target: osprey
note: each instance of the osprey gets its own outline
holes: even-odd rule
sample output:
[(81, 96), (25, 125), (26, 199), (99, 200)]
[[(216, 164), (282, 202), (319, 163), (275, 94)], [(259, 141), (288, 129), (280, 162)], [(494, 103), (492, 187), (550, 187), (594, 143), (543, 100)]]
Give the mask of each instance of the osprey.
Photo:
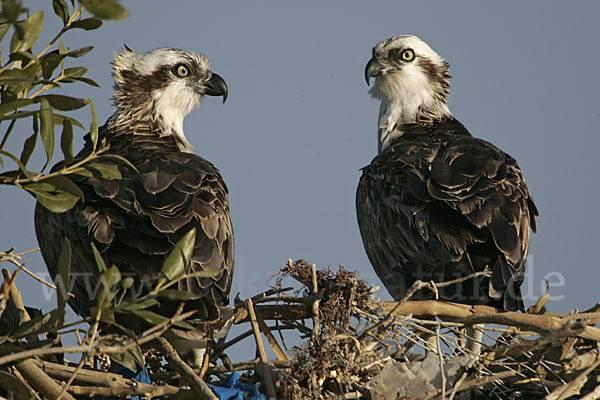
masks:
[[(378, 124), (378, 155), (363, 169), (356, 195), (356, 204), (359, 227), (366, 252), (376, 272), (392, 296), (400, 301), (415, 280), (441, 282), (454, 280), (488, 269), (490, 274), (479, 276), (439, 289), (439, 299), (470, 304), (487, 304), (507, 310), (524, 310), (520, 287), (523, 281), (531, 230), (535, 231), (535, 217), (539, 214), (516, 160), (488, 142), (473, 137), (461, 123), (454, 118), (447, 105), (449, 89), (449, 64), (418, 37), (405, 35), (393, 37), (377, 44), (365, 69), (367, 83), (376, 78), (370, 94), (381, 101)], [(414, 295), (416, 299), (433, 299), (433, 293), (422, 289)]]
[[(129, 295), (144, 293), (153, 288), (161, 275), (161, 268), (168, 254), (182, 237), (192, 229), (196, 229), (195, 247), (186, 273), (207, 270), (218, 270), (218, 274), (209, 278), (189, 278), (178, 281), (178, 289), (188, 292), (192, 298), (186, 302), (184, 310), (196, 310), (198, 319), (207, 320), (219, 318), (218, 307), (228, 303), (234, 264), (234, 240), (228, 200), (228, 190), (218, 170), (208, 161), (192, 153), (192, 147), (183, 133), (183, 120), (200, 102), (204, 95), (228, 97), (226, 82), (211, 70), (209, 60), (203, 55), (170, 48), (158, 48), (143, 55), (126, 48), (115, 56), (113, 64), (114, 90), (113, 102), (117, 110), (99, 130), (98, 144), (107, 148), (100, 162), (118, 167), (122, 178), (110, 179), (99, 176), (70, 175), (69, 179), (81, 189), (85, 197), (66, 213), (52, 213), (38, 202), (35, 213), (35, 228), (42, 255), (53, 278), (57, 275), (57, 263), (64, 237), (69, 238), (72, 248), (71, 283), (69, 303), (78, 315), (89, 316), (94, 302), (99, 275), (91, 244), (98, 249), (107, 266), (116, 265), (124, 277), (133, 277), (135, 282)], [(152, 310), (171, 317), (179, 302), (175, 300), (166, 300)], [(88, 135), (83, 149), (74, 159), (81, 160), (91, 153), (93, 145)], [(125, 157), (135, 168), (109, 158), (113, 155)], [(136, 331), (142, 328), (134, 328), (131, 320), (125, 325)]]

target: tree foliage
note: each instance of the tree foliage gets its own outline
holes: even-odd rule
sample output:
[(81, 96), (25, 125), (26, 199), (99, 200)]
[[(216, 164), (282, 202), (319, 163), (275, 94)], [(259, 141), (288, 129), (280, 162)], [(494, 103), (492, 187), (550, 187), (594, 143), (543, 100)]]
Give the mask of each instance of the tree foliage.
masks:
[[(76, 64), (94, 48), (90, 46), (74, 49), (66, 46), (63, 40), (70, 31), (89, 31), (101, 28), (103, 19), (122, 19), (128, 17), (128, 11), (113, 0), (94, 1), (86, 0), (74, 1), (52, 0), (53, 11), (63, 24), (54, 37), (46, 42), (40, 36), (46, 17), (43, 10), (33, 11), (25, 7), (20, 0), (3, 0), (0, 18), (0, 39), (3, 49), (8, 49), (8, 54), (0, 54), (0, 184), (16, 186), (34, 196), (42, 205), (55, 212), (67, 211), (83, 198), (83, 193), (65, 176), (71, 174), (99, 174), (106, 177), (115, 176), (115, 171), (93, 166), (93, 161), (102, 158), (104, 149), (98, 146), (98, 123), (95, 108), (92, 100), (69, 96), (70, 84), (79, 82), (98, 87), (97, 83), (86, 76), (87, 68)], [(68, 113), (88, 106), (91, 114), (90, 137), (93, 143), (94, 151), (83, 159), (73, 160), (73, 127), (85, 127)], [(40, 170), (31, 167), (29, 161), (39, 142), (46, 159)], [(12, 135), (22, 139), (22, 149), (19, 155), (4, 149)], [(59, 143), (64, 161), (58, 168), (48, 170), (55, 156), (55, 143)], [(40, 46), (44, 46), (40, 51), (33, 51)]]

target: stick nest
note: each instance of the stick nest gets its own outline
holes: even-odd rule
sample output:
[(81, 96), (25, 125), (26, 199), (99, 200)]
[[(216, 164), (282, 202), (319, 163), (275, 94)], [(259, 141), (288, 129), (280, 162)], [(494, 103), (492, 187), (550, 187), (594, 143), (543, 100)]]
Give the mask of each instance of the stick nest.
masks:
[[(201, 368), (194, 370), (169, 349), (162, 337), (150, 343), (165, 344), (147, 348), (144, 354), (153, 384), (141, 384), (112, 373), (64, 361), (60, 356), (60, 344), (56, 338), (45, 338), (40, 352), (26, 361), (64, 392), (63, 398), (89, 398), (95, 395), (140, 396), (175, 399), (200, 398), (203, 382), (217, 382), (234, 370), (242, 371), (242, 381), (256, 386), (269, 397), (298, 400), (311, 399), (564, 399), (574, 396), (588, 400), (600, 398), (600, 329), (593, 327), (600, 319), (597, 305), (583, 312), (560, 315), (547, 312), (545, 305), (550, 296), (545, 295), (525, 313), (503, 312), (487, 306), (475, 306), (437, 301), (410, 301), (410, 295), (398, 302), (384, 302), (375, 298), (374, 289), (346, 268), (318, 270), (304, 260), (289, 261), (272, 280), (272, 289), (243, 301), (237, 298), (228, 323), (247, 325), (248, 331), (234, 338), (213, 343)], [(0, 355), (0, 388), (11, 387), (39, 398), (50, 397), (32, 382), (21, 362), (7, 358), (5, 349)], [(231, 346), (252, 337), (257, 347), (257, 359), (233, 363), (228, 356)], [(10, 276), (5, 275), (0, 305), (6, 306), (6, 300), (16, 289)], [(11, 351), (17, 353), (35, 347), (35, 343), (15, 342)], [(103, 348), (81, 349), (82, 361), (92, 354), (101, 355)], [(436, 291), (435, 283), (416, 282), (411, 293), (424, 287)], [(298, 335), (302, 342), (286, 349), (285, 342), (297, 342)], [(48, 344), (58, 348), (51, 356)]]

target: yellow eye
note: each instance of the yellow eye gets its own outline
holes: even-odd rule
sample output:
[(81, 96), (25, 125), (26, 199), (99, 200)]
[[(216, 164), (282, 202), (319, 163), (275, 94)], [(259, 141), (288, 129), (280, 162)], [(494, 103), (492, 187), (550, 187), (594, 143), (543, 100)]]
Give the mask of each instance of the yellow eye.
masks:
[(409, 62), (413, 60), (415, 56), (414, 51), (411, 49), (406, 49), (401, 53), (401, 57), (403, 61), (405, 61)]
[(177, 76), (181, 78), (183, 78), (188, 76), (190, 72), (188, 67), (186, 65), (182, 64), (179, 64), (174, 67), (173, 68), (173, 73)]

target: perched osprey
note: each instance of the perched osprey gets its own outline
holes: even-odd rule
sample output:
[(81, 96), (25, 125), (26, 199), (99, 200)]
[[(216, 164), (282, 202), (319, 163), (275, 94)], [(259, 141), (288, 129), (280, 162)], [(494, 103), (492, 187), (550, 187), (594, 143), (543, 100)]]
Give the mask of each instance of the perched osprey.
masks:
[[(54, 214), (38, 203), (35, 214), (35, 227), (42, 254), (51, 275), (55, 277), (63, 237), (69, 238), (72, 248), (71, 285), (69, 303), (79, 315), (88, 316), (94, 303), (98, 279), (98, 269), (90, 243), (99, 250), (107, 266), (116, 265), (123, 276), (133, 277), (135, 282), (130, 293), (143, 293), (154, 287), (161, 274), (161, 268), (167, 255), (178, 241), (192, 228), (196, 229), (195, 249), (186, 273), (210, 269), (221, 271), (211, 278), (190, 278), (179, 281), (179, 289), (188, 292), (193, 298), (186, 303), (185, 310), (197, 310), (199, 320), (218, 318), (217, 307), (228, 303), (234, 264), (234, 240), (228, 201), (228, 190), (218, 170), (208, 161), (192, 153), (192, 147), (183, 133), (183, 120), (200, 102), (204, 95), (227, 97), (227, 86), (222, 78), (211, 71), (208, 59), (203, 55), (170, 48), (158, 48), (142, 55), (126, 48), (115, 56), (113, 75), (115, 83), (113, 101), (116, 111), (99, 130), (98, 142), (109, 149), (103, 154), (122, 156), (135, 166), (137, 171), (123, 163), (102, 157), (102, 163), (118, 166), (122, 179), (112, 179), (74, 174), (68, 177), (84, 192), (84, 199), (67, 212)], [(172, 315), (178, 302), (166, 300), (153, 310), (167, 316)], [(92, 143), (88, 135), (83, 149), (74, 159), (82, 159), (92, 152)]]
[[(457, 279), (488, 268), (492, 277), (481, 276), (440, 289), (439, 299), (472, 304), (487, 304), (507, 310), (524, 310), (520, 287), (523, 281), (531, 229), (535, 232), (535, 218), (538, 213), (516, 160), (486, 141), (472, 137), (465, 127), (452, 116), (447, 104), (449, 89), (449, 64), (416, 36), (397, 36), (376, 44), (365, 70), (367, 84), (373, 76), (376, 81), (369, 94), (381, 101), (378, 125), (378, 154), (363, 171), (357, 190), (356, 203), (359, 227), (367, 254), (377, 274), (393, 297), (399, 301), (415, 280), (442, 282)], [(423, 290), (416, 294), (416, 299), (432, 299), (433, 293)]]

